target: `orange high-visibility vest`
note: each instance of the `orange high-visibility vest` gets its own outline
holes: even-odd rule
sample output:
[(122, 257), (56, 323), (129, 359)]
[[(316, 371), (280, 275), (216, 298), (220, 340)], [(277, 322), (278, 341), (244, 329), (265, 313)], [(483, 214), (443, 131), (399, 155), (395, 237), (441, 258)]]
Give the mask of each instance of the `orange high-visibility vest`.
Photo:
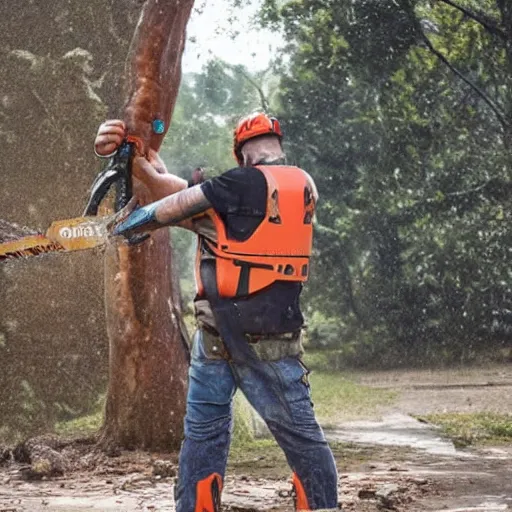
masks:
[[(263, 173), (267, 183), (267, 202), (265, 218), (250, 237), (245, 242), (228, 239), (225, 226), (220, 216), (212, 209), (205, 212), (213, 222), (217, 236), (216, 244), (206, 238), (201, 239), (208, 250), (215, 258), (218, 296), (225, 297), (247, 296), (254, 293), (277, 281), (306, 281), (308, 277), (313, 235), (312, 225), (315, 207), (315, 195), (311, 178), (301, 168), (288, 166), (257, 166)], [(202, 251), (200, 240), (196, 262), (196, 279), (199, 297), (205, 294), (199, 271)]]

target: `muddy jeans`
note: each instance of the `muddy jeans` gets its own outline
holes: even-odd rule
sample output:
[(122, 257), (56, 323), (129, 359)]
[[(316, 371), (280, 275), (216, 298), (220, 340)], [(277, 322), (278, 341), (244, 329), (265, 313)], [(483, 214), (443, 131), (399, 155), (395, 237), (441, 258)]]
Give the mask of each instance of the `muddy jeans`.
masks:
[(333, 456), (322, 431), (314, 416), (306, 370), (298, 357), (286, 357), (276, 360), (260, 360), (261, 367), (257, 373), (248, 365), (234, 364), (205, 350), (204, 331), (197, 331), (194, 339), (191, 365), (189, 371), (189, 384), (185, 422), (185, 436), (180, 455), (178, 482), (175, 489), (176, 512), (195, 512), (196, 484), (216, 472), (224, 478), (232, 430), (232, 415), (233, 397), (237, 388), (241, 389), (247, 399), (264, 420), (284, 453), (291, 468), (298, 476), (303, 485), (311, 509), (335, 509), (337, 505), (337, 473)]

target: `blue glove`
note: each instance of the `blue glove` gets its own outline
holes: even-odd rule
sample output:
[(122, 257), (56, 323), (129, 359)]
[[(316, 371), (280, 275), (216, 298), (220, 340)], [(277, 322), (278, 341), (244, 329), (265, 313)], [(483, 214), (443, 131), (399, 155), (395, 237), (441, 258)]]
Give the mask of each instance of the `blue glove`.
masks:
[(146, 231), (159, 225), (158, 221), (156, 219), (156, 215), (157, 203), (152, 203), (143, 207), (138, 207), (134, 210), (123, 220), (115, 226), (112, 233), (116, 235), (130, 236), (134, 233), (138, 233)]

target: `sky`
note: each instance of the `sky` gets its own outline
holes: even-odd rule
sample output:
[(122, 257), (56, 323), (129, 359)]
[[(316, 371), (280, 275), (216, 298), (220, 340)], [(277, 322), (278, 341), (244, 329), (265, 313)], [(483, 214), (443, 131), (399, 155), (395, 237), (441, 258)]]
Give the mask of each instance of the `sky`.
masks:
[(252, 71), (265, 69), (278, 48), (282, 43), (282, 38), (267, 30), (256, 29), (252, 20), (261, 4), (261, 0), (253, 0), (249, 2), (242, 8), (236, 9), (229, 5), (230, 0), (198, 0), (191, 16), (187, 30), (187, 42), (183, 59), (183, 73), (199, 72), (204, 64), (213, 57), (217, 57), (234, 64), (244, 64)]

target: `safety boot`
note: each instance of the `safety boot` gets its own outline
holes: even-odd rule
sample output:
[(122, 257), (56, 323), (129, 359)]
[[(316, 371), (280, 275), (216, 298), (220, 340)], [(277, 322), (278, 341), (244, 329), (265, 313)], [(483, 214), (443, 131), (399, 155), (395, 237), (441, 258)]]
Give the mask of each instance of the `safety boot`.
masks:
[[(294, 507), (296, 512), (311, 512), (312, 510), (309, 505), (305, 491), (303, 486), (297, 474), (293, 472), (292, 479), (292, 495), (294, 502)], [(342, 512), (341, 508), (330, 508), (328, 509), (315, 509), (315, 512)]]
[(196, 504), (194, 512), (220, 512), (220, 507), (222, 487), (222, 477), (217, 473), (213, 473), (206, 478), (198, 482), (196, 488)]
[(297, 512), (306, 512), (311, 511), (304, 488), (297, 474), (294, 472), (292, 476), (292, 494), (294, 502), (294, 507)]

